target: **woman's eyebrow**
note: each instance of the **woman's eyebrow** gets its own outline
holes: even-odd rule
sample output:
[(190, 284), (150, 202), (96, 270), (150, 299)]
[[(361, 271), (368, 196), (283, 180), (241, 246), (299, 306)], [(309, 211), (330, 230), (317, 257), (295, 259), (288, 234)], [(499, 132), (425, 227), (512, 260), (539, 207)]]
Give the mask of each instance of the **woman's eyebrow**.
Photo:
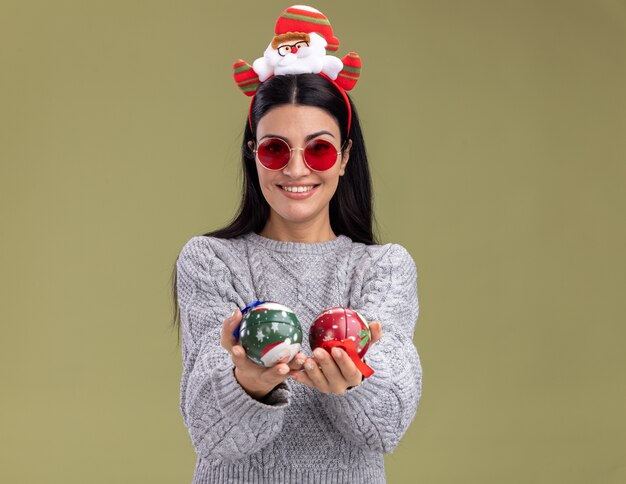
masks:
[[(321, 135), (326, 134), (334, 138), (336, 137), (330, 132), (325, 130), (322, 130), (317, 132), (310, 134), (305, 137), (305, 142), (307, 142)], [(288, 143), (289, 141), (288, 139), (283, 136), (278, 135), (269, 133), (259, 139), (259, 142), (266, 138), (277, 138), (283, 140)]]
[(260, 138), (259, 141), (260, 141), (266, 138), (277, 138), (282, 140), (288, 143), (288, 139), (282, 136), (269, 133)]
[(322, 130), (323, 131), (319, 131), (306, 136), (305, 141), (307, 141), (307, 142), (321, 135), (325, 134), (329, 135), (334, 138), (335, 138), (333, 134), (332, 133), (328, 131)]

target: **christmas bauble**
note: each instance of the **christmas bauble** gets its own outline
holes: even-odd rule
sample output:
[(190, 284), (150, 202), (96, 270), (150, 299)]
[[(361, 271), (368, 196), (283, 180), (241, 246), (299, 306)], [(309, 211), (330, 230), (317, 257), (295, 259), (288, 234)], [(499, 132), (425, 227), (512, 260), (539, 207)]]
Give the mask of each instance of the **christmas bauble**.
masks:
[(371, 338), (369, 327), (365, 319), (358, 312), (348, 308), (340, 307), (333, 307), (322, 312), (316, 317), (310, 329), (309, 338), (310, 345), (312, 350), (318, 347), (322, 347), (325, 341), (340, 341), (345, 339), (349, 339), (353, 341), (355, 345), (357, 354), (361, 359), (365, 354), (369, 346)]
[(284, 357), (289, 355), (290, 362), (300, 350), (302, 339), (302, 331), (300, 323), (295, 314), (289, 307), (273, 302), (262, 302), (245, 312), (239, 330), (239, 340), (248, 357), (256, 363), (266, 367), (271, 367)]

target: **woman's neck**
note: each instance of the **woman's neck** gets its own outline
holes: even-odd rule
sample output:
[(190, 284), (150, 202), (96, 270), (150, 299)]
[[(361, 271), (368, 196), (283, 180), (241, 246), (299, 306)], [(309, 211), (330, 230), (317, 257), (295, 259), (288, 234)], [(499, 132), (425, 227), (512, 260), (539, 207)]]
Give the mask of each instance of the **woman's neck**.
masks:
[(324, 242), (336, 239), (336, 236), (332, 230), (329, 219), (315, 220), (297, 223), (292, 223), (279, 218), (270, 216), (269, 220), (259, 234), (267, 238), (280, 241), (316, 243), (317, 242)]

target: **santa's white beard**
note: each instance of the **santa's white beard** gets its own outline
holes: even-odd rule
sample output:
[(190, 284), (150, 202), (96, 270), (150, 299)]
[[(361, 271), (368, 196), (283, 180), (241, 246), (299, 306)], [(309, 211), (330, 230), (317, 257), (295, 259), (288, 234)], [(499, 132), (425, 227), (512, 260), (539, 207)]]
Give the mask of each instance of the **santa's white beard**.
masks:
[(274, 75), (313, 73), (320, 73), (324, 64), (324, 58), (326, 55), (325, 47), (312, 45), (299, 49), (296, 54), (289, 53), (284, 56), (280, 56), (276, 50), (269, 48), (265, 53), (265, 57), (270, 65), (274, 68)]
[(264, 57), (256, 60), (253, 65), (253, 68), (258, 75), (261, 82), (267, 79), (272, 73), (276, 75), (292, 74), (317, 73), (323, 72), (334, 80), (343, 67), (341, 60), (335, 57), (326, 55), (326, 48), (327, 43), (325, 39), (316, 33), (311, 33), (309, 46), (299, 49), (297, 53), (280, 56), (277, 50), (272, 48), (270, 43), (264, 53)]

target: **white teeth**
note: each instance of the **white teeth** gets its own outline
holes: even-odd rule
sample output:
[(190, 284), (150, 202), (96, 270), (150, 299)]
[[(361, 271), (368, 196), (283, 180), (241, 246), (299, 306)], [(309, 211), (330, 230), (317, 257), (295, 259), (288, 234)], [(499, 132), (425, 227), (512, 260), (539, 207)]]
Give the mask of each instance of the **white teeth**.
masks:
[(287, 191), (292, 192), (306, 192), (312, 189), (315, 186), (306, 186), (294, 187), (290, 187), (282, 186), (281, 188)]

